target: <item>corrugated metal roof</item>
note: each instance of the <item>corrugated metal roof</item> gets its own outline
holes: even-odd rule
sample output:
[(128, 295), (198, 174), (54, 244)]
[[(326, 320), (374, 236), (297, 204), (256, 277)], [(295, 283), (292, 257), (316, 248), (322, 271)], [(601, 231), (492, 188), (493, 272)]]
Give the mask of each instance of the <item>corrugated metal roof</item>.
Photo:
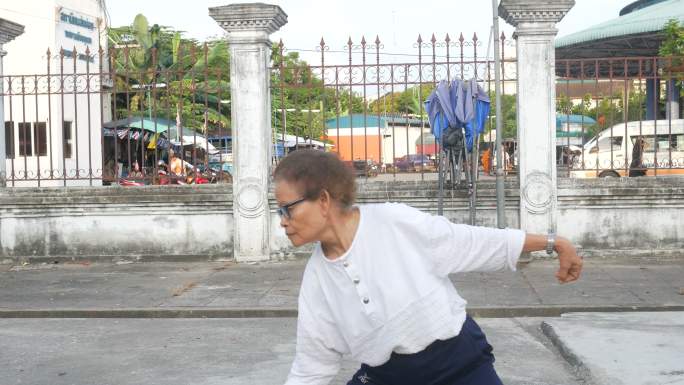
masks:
[(429, 122), (427, 118), (423, 120), (416, 117), (407, 117), (406, 115), (396, 114), (385, 114), (381, 116), (387, 120), (388, 124), (401, 125), (420, 126), (424, 124), (429, 127)]
[(624, 7), (620, 10), (619, 17), (627, 14), (653, 5), (668, 0), (637, 0)]
[(679, 20), (680, 23), (684, 23), (684, 0), (667, 0), (632, 12), (625, 15), (596, 25), (590, 28), (556, 39), (555, 46), (557, 48), (565, 47), (590, 41), (599, 40), (628, 35), (653, 32), (662, 30), (665, 24), (671, 19)]
[(339, 128), (352, 128), (375, 127), (379, 127), (383, 128), (387, 127), (387, 121), (382, 117), (378, 118), (378, 116), (374, 114), (352, 114), (351, 117), (348, 115), (338, 117), (326, 120), (326, 128), (330, 129), (334, 129), (338, 127), (338, 121), (339, 123)]
[(339, 128), (350, 128), (350, 119), (353, 126), (353, 128), (372, 127), (380, 127), (384, 128), (390, 125), (403, 126), (407, 125), (412, 126), (420, 126), (424, 125), (429, 128), (429, 122), (427, 118), (424, 120), (414, 117), (408, 117), (404, 115), (396, 114), (382, 114), (378, 117), (377, 113), (368, 112), (364, 119), (364, 114), (358, 113), (352, 114), (352, 118), (348, 115), (340, 116), (337, 118), (333, 118), (326, 120), (326, 126), (328, 129), (332, 129), (336, 128), (339, 120)]
[(557, 129), (563, 128), (563, 125), (568, 123), (573, 124), (578, 124), (591, 125), (597, 122), (591, 117), (583, 115), (573, 114), (568, 115), (560, 113), (556, 113), (556, 125)]

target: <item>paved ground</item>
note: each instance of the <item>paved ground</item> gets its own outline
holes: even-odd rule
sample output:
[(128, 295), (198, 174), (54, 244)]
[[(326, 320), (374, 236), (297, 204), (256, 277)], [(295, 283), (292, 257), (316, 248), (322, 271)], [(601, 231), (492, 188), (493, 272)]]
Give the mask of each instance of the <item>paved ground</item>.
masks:
[[(275, 315), (292, 316), (296, 315), (297, 297), (305, 260), (248, 265), (236, 265), (232, 263), (161, 263), (99, 264), (71, 264), (4, 267), (0, 275), (0, 318), (28, 310), (49, 310), (53, 316), (71, 310), (115, 312), (121, 316), (148, 316), (165, 312), (171, 317), (172, 310), (183, 316), (188, 316), (191, 310), (195, 316)], [(564, 312), (588, 310), (684, 310), (684, 296), (680, 292), (684, 286), (684, 259), (663, 263), (648, 261), (621, 261), (596, 259), (587, 261), (583, 277), (579, 282), (568, 285), (559, 285), (553, 275), (557, 267), (555, 261), (537, 261), (521, 267), (517, 272), (471, 273), (451, 277), (458, 291), (466, 299), (473, 314), (483, 316), (557, 316)]]
[[(282, 384), (294, 355), (296, 300), (304, 263), (300, 260), (240, 266), (230, 263), (172, 263), (72, 264), (16, 266), (0, 265), (0, 384), (82, 384), (86, 385), (127, 384)], [(553, 276), (556, 266), (554, 261), (533, 261), (515, 272), (473, 273), (451, 277), (487, 333), (498, 357), (496, 366), (507, 385), (578, 384), (684, 384), (684, 342), (684, 258), (668, 261), (588, 259), (581, 282), (560, 286)], [(346, 361), (334, 385), (343, 384), (358, 364)], [(631, 310), (651, 310), (659, 313), (624, 313)], [(566, 314), (579, 311), (592, 313)]]
[(586, 372), (593, 383), (602, 384), (647, 385), (684, 384), (684, 312), (646, 313), (574, 313), (545, 320), (542, 327), (546, 335), (557, 344), (570, 363)]
[[(244, 385), (248, 384), (279, 385), (284, 384), (294, 353), (296, 320), (292, 318), (262, 318), (255, 319), (0, 319), (0, 344), (3, 348), (0, 358), (0, 383), (4, 385), (69, 385), (73, 384), (106, 385), (138, 384), (143, 385)], [(497, 354), (496, 366), (505, 383), (515, 385), (563, 385), (584, 384), (575, 375), (573, 370), (554, 349), (540, 342), (539, 319), (524, 319), (483, 319), (479, 320)], [(358, 368), (358, 364), (345, 360), (342, 370), (332, 384), (343, 385)]]

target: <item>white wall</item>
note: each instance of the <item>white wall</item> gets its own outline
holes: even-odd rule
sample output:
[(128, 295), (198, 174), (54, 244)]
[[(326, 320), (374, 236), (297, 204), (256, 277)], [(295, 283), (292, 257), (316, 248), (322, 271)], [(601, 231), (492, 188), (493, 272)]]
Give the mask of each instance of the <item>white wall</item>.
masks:
[(394, 161), (394, 159), (402, 157), (408, 154), (416, 154), (416, 141), (421, 137), (421, 129), (425, 132), (430, 132), (429, 126), (424, 129), (420, 127), (396, 125), (394, 126), (390, 125), (387, 130), (388, 135), (383, 138), (383, 157), (385, 163), (390, 163)]
[(7, 189), (0, 197), (0, 262), (10, 259), (43, 258), (69, 259), (75, 257), (102, 258), (119, 258), (149, 260), (161, 256), (167, 258), (184, 258), (223, 259), (232, 257), (233, 231), (232, 198), (230, 184), (195, 186), (151, 186), (143, 188), (93, 187)]
[[(63, 185), (62, 176), (75, 177), (78, 168), (79, 178), (87, 178), (91, 172), (96, 177), (100, 177), (102, 168), (101, 123), (111, 120), (110, 95), (104, 95), (102, 102), (99, 94), (101, 79), (98, 75), (100, 65), (98, 51), (101, 44), (105, 50), (107, 43), (104, 20), (104, 13), (97, 0), (27, 0), (6, 3), (0, 10), (0, 17), (25, 25), (25, 33), (3, 47), (8, 53), (4, 61), (5, 89), (12, 78), (12, 96), (5, 96), (5, 120), (14, 122), (15, 158), (6, 160), (9, 186), (37, 186), (38, 181), (12, 181), (11, 174), (17, 179), (53, 178), (58, 180), (41, 181), (40, 186)], [(32, 123), (37, 121), (46, 123), (46, 134), (50, 139), (45, 156), (37, 156), (37, 142), (32, 128), (32, 156), (20, 156), (18, 122)], [(63, 160), (62, 120), (72, 122), (72, 158)], [(73, 58), (65, 57), (63, 61), (58, 57), (61, 47), (84, 54), (87, 46), (94, 57), (91, 63), (77, 58), (75, 70)], [(92, 29), (63, 21), (62, 14), (73, 15), (94, 25)], [(68, 181), (66, 185), (85, 185), (102, 183), (86, 180)], [(51, 60), (47, 56), (48, 48), (51, 52)], [(89, 38), (91, 44), (81, 41)], [(75, 34), (79, 36), (80, 40), (74, 39)], [(108, 62), (105, 55), (103, 63)], [(93, 94), (87, 95), (89, 89)]]
[[(416, 140), (420, 139), (421, 131), (421, 127), (398, 125), (389, 125), (379, 130), (383, 136), (382, 143), (382, 163), (392, 163), (394, 159), (399, 158), (408, 154), (416, 154)], [(377, 136), (379, 129), (378, 127), (359, 127), (354, 129), (346, 128), (327, 128), (327, 136), (331, 139), (336, 139), (338, 135), (341, 137), (349, 137), (352, 133), (356, 137), (363, 137), (364, 133), (368, 136)], [(423, 132), (430, 132), (429, 127), (425, 127)]]
[[(188, 258), (204, 260), (232, 257), (234, 223), (231, 185), (150, 186), (135, 188), (109, 187), (76, 188), (8, 189), (0, 196), (0, 261), (27, 258), (71, 258), (75, 257), (144, 259), (165, 258)], [(590, 180), (559, 179), (558, 232), (581, 247), (584, 256), (628, 258), (634, 256), (680, 256), (684, 246), (684, 204), (681, 199), (684, 189), (684, 178), (656, 177)], [(430, 213), (437, 213), (436, 182), (417, 181), (413, 182), (368, 182), (359, 184), (358, 198), (361, 203), (402, 202)], [(274, 212), (276, 201), (271, 193), (269, 200), (271, 213), (270, 240), (272, 256), (277, 257), (292, 253), (307, 254), (311, 247), (293, 249), (280, 226), (278, 217)], [(496, 198), (493, 182), (481, 181), (478, 193), (477, 225), (494, 227), (496, 223)], [(465, 192), (458, 191), (445, 200), (444, 213), (454, 223), (467, 223), (469, 215), (468, 198)], [(507, 224), (515, 229), (519, 227), (519, 191), (516, 183), (506, 181)]]

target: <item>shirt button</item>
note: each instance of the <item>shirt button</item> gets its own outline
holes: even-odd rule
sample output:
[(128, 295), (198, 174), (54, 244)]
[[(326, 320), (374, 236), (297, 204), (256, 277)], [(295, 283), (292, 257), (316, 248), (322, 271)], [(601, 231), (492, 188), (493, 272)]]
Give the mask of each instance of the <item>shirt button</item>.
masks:
[(349, 266), (349, 263), (345, 261), (344, 263), (343, 261), (343, 265), (345, 268)]
[(365, 297), (363, 299), (363, 303), (366, 304), (370, 303), (369, 302), (369, 298)]
[(359, 278), (354, 278), (353, 281), (354, 284), (359, 284), (360, 280)]

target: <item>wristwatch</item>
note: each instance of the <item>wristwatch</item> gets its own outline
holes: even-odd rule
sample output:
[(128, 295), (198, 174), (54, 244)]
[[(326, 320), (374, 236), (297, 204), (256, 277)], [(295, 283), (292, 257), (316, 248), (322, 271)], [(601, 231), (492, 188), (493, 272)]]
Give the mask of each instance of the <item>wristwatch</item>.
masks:
[(553, 254), (555, 246), (556, 234), (552, 232), (550, 232), (547, 237), (546, 249), (546, 253), (550, 255)]

